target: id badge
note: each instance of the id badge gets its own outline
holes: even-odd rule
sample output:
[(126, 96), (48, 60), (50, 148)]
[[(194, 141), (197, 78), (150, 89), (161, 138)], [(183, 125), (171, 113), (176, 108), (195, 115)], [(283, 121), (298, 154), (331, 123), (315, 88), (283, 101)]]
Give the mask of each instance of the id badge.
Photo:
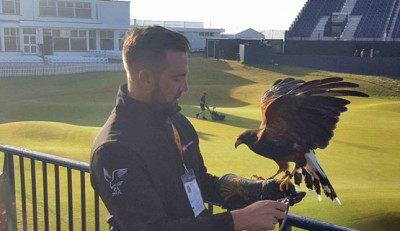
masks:
[(204, 202), (197, 182), (194, 173), (193, 169), (191, 169), (183, 175), (181, 177), (186, 193), (195, 216), (196, 217), (205, 209)]

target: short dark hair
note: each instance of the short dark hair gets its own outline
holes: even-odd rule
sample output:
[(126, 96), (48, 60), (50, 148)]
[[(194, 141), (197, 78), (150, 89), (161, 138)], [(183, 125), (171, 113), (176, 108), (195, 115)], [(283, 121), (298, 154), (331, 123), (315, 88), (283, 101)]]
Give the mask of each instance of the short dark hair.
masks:
[(176, 32), (172, 31), (160, 26), (150, 26), (152, 27), (140, 28), (132, 28), (129, 33), (129, 34), (124, 43), (122, 52), (123, 54), (123, 59), (125, 67), (129, 72), (133, 71), (137, 68), (146, 67), (156, 71), (161, 69), (165, 62), (165, 54), (167, 50), (172, 50), (177, 51), (188, 52), (190, 48), (189, 42), (186, 37)]

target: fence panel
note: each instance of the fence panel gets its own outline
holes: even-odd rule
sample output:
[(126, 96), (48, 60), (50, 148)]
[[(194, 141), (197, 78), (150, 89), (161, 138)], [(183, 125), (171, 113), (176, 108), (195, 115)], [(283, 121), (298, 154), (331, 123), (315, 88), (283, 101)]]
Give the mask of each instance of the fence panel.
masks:
[[(97, 230), (107, 230), (107, 226), (106, 222), (100, 222), (100, 211), (105, 212), (105, 206), (99, 203), (99, 196), (93, 191), (91, 187), (86, 187), (86, 178), (88, 180), (89, 164), (38, 152), (23, 149), (6, 145), (0, 145), (0, 152), (4, 153), (2, 179), (0, 182), (0, 194), (3, 201), (7, 202), (5, 207), (7, 212), (7, 231), (26, 230)], [(329, 231), (351, 231), (352, 229), (289, 213), (287, 218), (286, 225), (282, 230), (291, 230), (291, 226), (309, 230), (318, 231), (322, 230)], [(67, 204), (60, 203), (62, 196), (62, 191), (67, 191)], [(30, 176), (24, 165), (24, 159), (30, 159)], [(61, 183), (62, 181), (60, 172), (65, 173), (67, 185)], [(27, 182), (31, 182), (31, 190), (29, 196), (26, 186)], [(208, 202), (208, 208), (212, 213), (214, 204)], [(28, 203), (32, 210), (32, 216), (27, 213)], [(38, 213), (38, 205), (44, 205), (42, 209), (43, 213)], [(19, 156), (19, 166), (14, 161), (14, 156)], [(49, 171), (54, 171), (54, 182), (50, 176)], [(42, 183), (43, 190), (39, 192), (38, 182)], [(4, 193), (6, 187), (8, 190), (7, 198), (4, 198)], [(40, 170), (42, 173), (42, 179), (35, 178), (40, 175)], [(94, 218), (90, 222), (86, 219), (90, 217)], [(78, 206), (74, 206), (74, 202), (79, 202)], [(16, 169), (20, 171), (16, 177)], [(54, 191), (49, 189), (54, 186)], [(73, 185), (77, 187), (73, 191)], [(16, 198), (17, 194), (22, 196)], [(44, 218), (43, 220), (38, 219), (39, 217)], [(80, 222), (74, 222), (80, 220)]]
[[(2, 179), (0, 182), (1, 196), (0, 198), (5, 205), (7, 217), (7, 223), (5, 231), (28, 230), (108, 230), (108, 226), (105, 221), (105, 206), (99, 202), (99, 197), (94, 192), (92, 188), (86, 184), (89, 178), (89, 164), (81, 162), (37, 152), (27, 150), (5, 145), (0, 145), (0, 153), (4, 154), (4, 158), (0, 158), (0, 166), (3, 165), (3, 170)], [(26, 165), (26, 161), (30, 161), (30, 165)], [(7, 196), (3, 197), (6, 190)], [(17, 157), (20, 161), (15, 161)]]
[(40, 76), (47, 75), (70, 74), (81, 73), (95, 71), (107, 72), (110, 71), (124, 71), (123, 63), (52, 63), (0, 63), (0, 77), (26, 76)]

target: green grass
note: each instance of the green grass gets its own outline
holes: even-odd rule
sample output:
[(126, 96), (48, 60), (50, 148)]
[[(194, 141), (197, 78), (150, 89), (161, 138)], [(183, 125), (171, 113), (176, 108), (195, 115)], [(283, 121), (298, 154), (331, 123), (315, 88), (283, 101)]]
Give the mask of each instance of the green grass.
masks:
[[(343, 206), (338, 206), (325, 199), (320, 204), (314, 196), (308, 195), (300, 204), (292, 208), (290, 212), (361, 230), (397, 230), (400, 225), (400, 180), (398, 167), (400, 163), (400, 81), (384, 77), (355, 75), (334, 73), (285, 66), (248, 67), (234, 61), (219, 61), (192, 56), (190, 60), (189, 91), (181, 101), (182, 111), (190, 120), (197, 130), (201, 140), (201, 149), (209, 172), (219, 176), (231, 172), (248, 178), (253, 174), (265, 176), (271, 175), (277, 170), (277, 166), (273, 161), (257, 156), (244, 146), (235, 149), (233, 144), (238, 133), (245, 129), (258, 127), (260, 118), (259, 100), (261, 95), (275, 80), (289, 76), (307, 80), (332, 76), (338, 76), (360, 84), (360, 89), (371, 95), (371, 98), (349, 98), (352, 102), (348, 111), (342, 115), (334, 136), (327, 148), (323, 150), (317, 150), (317, 157), (330, 179), (340, 198)], [(118, 86), (126, 80), (123, 72), (104, 72), (40, 77), (28, 77), (0, 78), (0, 144), (7, 144), (82, 161), (88, 162), (91, 143), (113, 107)], [(210, 106), (216, 106), (217, 111), (226, 115), (226, 120), (221, 122), (196, 120), (193, 115), (199, 110), (198, 101), (203, 91), (207, 91), (207, 99)], [(79, 227), (79, 219), (74, 223)], [(79, 211), (79, 204), (74, 207)], [(80, 196), (78, 188), (75, 193)]]

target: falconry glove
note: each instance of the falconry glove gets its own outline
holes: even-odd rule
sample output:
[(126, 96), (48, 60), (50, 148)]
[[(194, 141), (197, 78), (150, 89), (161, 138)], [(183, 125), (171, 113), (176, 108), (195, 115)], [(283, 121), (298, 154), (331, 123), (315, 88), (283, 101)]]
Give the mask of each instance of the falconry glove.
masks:
[(227, 174), (220, 178), (218, 182), (218, 186), (221, 198), (223, 208), (230, 210), (242, 208), (260, 200), (279, 200), (283, 198), (287, 198), (289, 200), (289, 204), (292, 205), (301, 201), (305, 194), (304, 192), (297, 193), (293, 184), (289, 184), (289, 189), (282, 192), (279, 187), (280, 183), (277, 179), (257, 180), (252, 180), (248, 179), (232, 174)]

